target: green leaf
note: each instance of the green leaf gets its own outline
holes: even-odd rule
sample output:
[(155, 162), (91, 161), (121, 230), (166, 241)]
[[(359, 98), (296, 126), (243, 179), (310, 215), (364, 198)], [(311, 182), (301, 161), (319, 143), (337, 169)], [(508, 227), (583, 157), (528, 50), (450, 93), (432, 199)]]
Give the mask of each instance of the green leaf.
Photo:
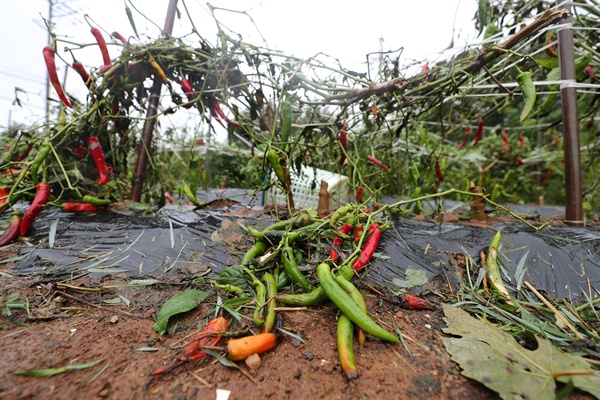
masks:
[(425, 285), (428, 281), (426, 271), (418, 269), (412, 267), (408, 267), (405, 272), (406, 281), (398, 278), (394, 278), (391, 282), (395, 285), (403, 288), (407, 288), (419, 287)]
[(48, 244), (49, 248), (54, 248), (54, 246), (56, 235), (57, 227), (60, 220), (59, 218), (58, 218), (54, 220), (50, 226), (49, 233), (49, 240)]
[(214, 357), (223, 365), (227, 367), (232, 368), (239, 369), (238, 365), (229, 360), (222, 355), (218, 353), (211, 350), (205, 349), (203, 349), (203, 351), (210, 355)]
[(481, 383), (495, 391), (504, 399), (526, 398), (545, 399), (555, 399), (556, 381), (567, 383), (571, 380), (575, 387), (593, 394), (597, 392), (600, 382), (600, 372), (591, 369), (591, 365), (581, 357), (563, 352), (541, 337), (536, 337), (539, 346), (534, 350), (525, 349), (509, 334), (500, 330), (490, 323), (473, 317), (459, 308), (447, 305), (443, 305), (447, 327), (442, 331), (455, 337), (443, 337), (442, 339), (453, 360), (459, 364), (464, 375)]
[(553, 69), (558, 68), (558, 58), (542, 58), (538, 59), (536, 58), (535, 60), (537, 64), (544, 68), (549, 69)]
[(16, 375), (34, 377), (47, 377), (66, 372), (73, 370), (83, 369), (91, 367), (99, 363), (104, 360), (103, 358), (98, 360), (82, 364), (76, 365), (70, 365), (62, 367), (46, 369), (39, 369), (31, 370), (17, 371), (11, 372)]
[(198, 303), (202, 301), (208, 297), (210, 293), (194, 289), (189, 289), (176, 293), (169, 299), (165, 303), (158, 313), (157, 320), (152, 328), (162, 336), (166, 331), (169, 319), (174, 315), (189, 311), (197, 307)]
[(228, 267), (221, 271), (220, 275), (218, 279), (218, 283), (224, 285), (231, 285), (239, 287), (243, 289), (249, 289), (249, 285), (245, 278), (244, 274), (243, 267), (239, 265), (234, 265)]
[(237, 311), (233, 308), (239, 305), (243, 305), (248, 303), (253, 300), (253, 298), (247, 297), (237, 297), (226, 300), (222, 305), (223, 310), (224, 309), (237, 320), (241, 322), (241, 317)]

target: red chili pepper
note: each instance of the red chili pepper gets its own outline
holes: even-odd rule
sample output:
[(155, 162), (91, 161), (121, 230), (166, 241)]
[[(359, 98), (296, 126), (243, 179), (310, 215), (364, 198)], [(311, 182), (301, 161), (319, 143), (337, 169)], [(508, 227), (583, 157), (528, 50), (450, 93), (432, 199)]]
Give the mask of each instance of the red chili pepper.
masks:
[(520, 135), (519, 138), (520, 146), (521, 148), (525, 148), (524, 140), (524, 136), (522, 135)]
[(360, 236), (361, 237), (364, 230), (364, 226), (360, 225), (356, 225), (354, 228), (354, 233), (353, 231), (354, 237), (353, 241), (356, 242), (360, 240)]
[(187, 109), (191, 108), (195, 104), (191, 103), (195, 100), (194, 91), (191, 82), (187, 79), (185, 78), (181, 80), (181, 85), (188, 99), (188, 103), (183, 105), (183, 107)]
[(80, 145), (74, 148), (74, 153), (78, 155), (78, 156), (85, 157), (86, 155), (86, 150), (84, 146), (82, 145)]
[(197, 337), (190, 343), (186, 345), (183, 349), (180, 357), (172, 363), (154, 370), (151, 374), (153, 376), (165, 373), (171, 370), (184, 362), (201, 358), (208, 354), (201, 349), (204, 347), (215, 347), (223, 337), (218, 333), (227, 331), (228, 325), (227, 320), (222, 317), (217, 317), (209, 322)]
[(378, 244), (381, 237), (381, 230), (379, 226), (374, 222), (370, 227), (368, 232), (371, 234), (363, 248), (360, 258), (356, 260), (353, 264), (353, 268), (357, 273), (361, 271), (368, 263), (371, 259), (376, 249)]
[(11, 214), (8, 227), (0, 238), (0, 247), (4, 246), (10, 243), (18, 236), (20, 228), (22, 221), (22, 217), (21, 213), (16, 212), (16, 213)]
[(20, 228), (20, 235), (24, 237), (27, 233), (34, 220), (48, 200), (50, 196), (51, 192), (51, 188), (49, 184), (45, 182), (40, 182), (36, 187), (36, 195), (29, 208), (25, 214), (22, 221)]
[(592, 82), (594, 82), (596, 79), (595, 73), (592, 67), (588, 65), (584, 69), (584, 73), (589, 77)]
[(91, 204), (87, 203), (64, 202), (61, 206), (64, 212), (71, 212), (75, 213), (86, 212), (94, 212), (99, 210), (99, 208)]
[(123, 45), (127, 44), (127, 40), (123, 35), (116, 31), (111, 34), (111, 36), (116, 39), (118, 39)]
[(49, 79), (61, 101), (68, 107), (72, 108), (72, 105), (66, 96), (63, 90), (58, 77), (55, 62), (55, 55), (54, 50), (51, 46), (47, 46), (43, 48), (43, 54), (49, 77)]
[(6, 175), (10, 174), (17, 175), (21, 173), (21, 170), (19, 169), (9, 169), (2, 172), (2, 175)]
[(462, 149), (465, 145), (467, 143), (464, 141), (463, 141), (459, 144), (458, 149)]
[(98, 184), (103, 185), (107, 183), (109, 179), (109, 173), (107, 168), (103, 151), (97, 137), (91, 136), (87, 139), (88, 148), (96, 166), (98, 173), (99, 177)]
[[(332, 242), (332, 247), (330, 250), (330, 257), (333, 261), (337, 261), (339, 258), (339, 254), (338, 254), (336, 249), (340, 247), (345, 239), (341, 238), (343, 237), (335, 236)], [(352, 229), (353, 227), (349, 223), (345, 223), (340, 229), (340, 232), (344, 234), (348, 234)]]
[(73, 67), (80, 76), (85, 84), (89, 90), (91, 90), (95, 89), (95, 85), (89, 74), (86, 70), (82, 63), (78, 62), (74, 62)]
[(94, 36), (101, 51), (104, 65), (101, 68), (101, 70), (105, 70), (109, 69), (112, 65), (108, 50), (107, 45), (103, 36), (101, 32), (97, 27), (91, 28), (91, 32)]
[(478, 126), (475, 137), (472, 147), (476, 146), (479, 141), (481, 140), (483, 132), (484, 123), (483, 119), (480, 119), (478, 125)]
[(405, 308), (409, 309), (418, 310), (432, 310), (432, 304), (426, 300), (407, 294), (402, 294), (398, 296), (400, 301), (400, 305)]
[[(340, 135), (339, 140), (341, 145), (345, 150), (347, 147), (347, 132), (348, 124), (344, 123), (340, 131)], [(341, 167), (344, 163), (346, 158), (344, 153), (340, 156), (339, 164)]]
[(224, 120), (226, 121), (230, 124), (236, 127), (242, 127), (240, 126), (242, 125), (237, 122), (232, 120), (228, 117), (226, 115), (221, 108), (219, 103), (217, 99), (213, 98), (211, 101), (211, 114), (220, 122), (223, 127), (225, 127), (222, 121), (220, 120)]
[(471, 130), (470, 126), (468, 127), (467, 127), (465, 131), (465, 135), (468, 135), (466, 136), (470, 135)]
[(437, 161), (436, 162), (436, 170), (435, 170), (437, 178), (438, 178), (440, 182), (444, 182), (444, 177), (441, 168), (439, 160)]
[(554, 40), (552, 33), (548, 33), (546, 38), (548, 46), (547, 49), (546, 49), (550, 56), (557, 58), (558, 56), (557, 52), (556, 51), (552, 45), (549, 44)]
[(550, 168), (546, 168), (544, 172), (544, 175), (541, 180), (541, 183), (545, 183), (547, 180), (551, 178), (552, 174), (552, 170)]
[[(423, 65), (423, 66), (421, 70), (421, 73), (423, 73), (429, 70), (429, 68), (428, 64), (427, 64)], [(428, 81), (428, 78), (426, 78), (422, 81), (425, 83), (429, 82)]]
[(166, 200), (171, 204), (175, 201), (174, 200), (172, 196), (168, 193), (165, 193), (164, 195)]
[(357, 189), (355, 197), (358, 203), (360, 204), (364, 203), (363, 195), (364, 191), (364, 187), (362, 186), (361, 186)]
[(509, 145), (509, 141), (506, 133), (503, 131), (501, 134), (503, 141), (502, 147), (504, 148), (508, 146)]
[(523, 164), (523, 159), (520, 157), (519, 156), (516, 160), (517, 167), (518, 166), (519, 166)]
[(2, 212), (4, 210), (8, 203), (7, 204), (9, 193), (10, 195), (10, 189), (9, 189), (6, 187), (0, 187), (0, 212)]
[(27, 144), (25, 148), (22, 152), (15, 160), (15, 162), (19, 162), (23, 160), (28, 156), (30, 152), (33, 147), (33, 144)]
[(384, 171), (385, 172), (387, 172), (387, 166), (381, 162), (381, 161), (374, 157), (370, 155), (368, 157), (367, 155), (367, 160), (376, 165), (377, 166), (381, 167)]

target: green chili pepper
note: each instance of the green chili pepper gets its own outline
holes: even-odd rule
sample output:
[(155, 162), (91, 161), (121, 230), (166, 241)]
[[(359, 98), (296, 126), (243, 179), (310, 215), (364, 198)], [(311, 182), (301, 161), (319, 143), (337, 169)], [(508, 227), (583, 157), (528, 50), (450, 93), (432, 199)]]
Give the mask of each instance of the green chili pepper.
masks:
[(500, 273), (499, 267), (497, 263), (498, 250), (501, 240), (501, 233), (502, 232), (498, 231), (493, 238), (488, 250), (486, 261), (486, 269), (490, 279), (492, 286), (504, 297), (508, 304), (512, 304), (510, 300), (510, 295), (503, 282)]
[[(280, 303), (293, 306), (310, 306), (327, 300), (327, 295), (322, 287), (315, 287), (310, 293), (298, 294), (282, 294), (277, 296), (277, 301)], [(347, 279), (351, 279), (354, 274), (352, 267), (350, 265), (346, 265), (337, 273)]]
[(321, 263), (317, 268), (317, 277), (328, 298), (354, 323), (366, 332), (380, 339), (393, 343), (399, 342), (399, 339), (391, 333), (381, 327), (367, 315), (336, 282), (330, 270), (330, 267), (325, 263)]
[(285, 271), (280, 271), (277, 267), (274, 272), (274, 276), (276, 280), (276, 285), (278, 289), (278, 290), (283, 288), (288, 285), (290, 281), (289, 277)]
[(51, 144), (46, 139), (43, 145), (34, 159), (32, 163), (31, 170), (31, 177), (32, 181), (36, 186), (39, 182), (38, 177), (38, 171), (40, 167), (48, 155), (51, 149)]
[(518, 75), (516, 80), (523, 94), (524, 100), (524, 104), (520, 118), (520, 122), (523, 122), (529, 116), (532, 111), (536, 101), (536, 90), (532, 79), (532, 75), (530, 71), (525, 72), (521, 71), (517, 66)]
[(330, 227), (334, 227), (338, 220), (346, 215), (354, 209), (354, 205), (352, 204), (348, 204), (339, 208), (331, 215), (330, 220)]
[(229, 284), (215, 284), (216, 287), (226, 291), (230, 293), (239, 295), (244, 293), (244, 289), (241, 288), (237, 286)]
[(137, 38), (139, 38), (139, 36), (136, 27), (133, 17), (131, 9), (125, 4), (125, 8), (126, 14), (128, 18), (134, 32)]
[[(352, 299), (365, 313), (367, 312), (365, 300), (356, 286), (342, 276), (338, 274), (335, 278), (336, 283), (349, 295)], [(358, 341), (362, 344), (366, 341), (366, 337), (364, 331), (358, 327), (357, 337)]]
[(291, 104), (288, 100), (284, 100), (282, 104), (282, 112), (283, 116), (282, 123), (280, 138), (281, 138), (281, 142), (280, 147), (282, 151), (284, 151), (291, 131), (292, 117), (291, 108)]
[(339, 316), (337, 326), (337, 338), (338, 352), (342, 368), (348, 379), (356, 379), (358, 376), (353, 346), (353, 331), (354, 325), (349, 318), (342, 314)]
[(279, 161), (279, 157), (277, 151), (271, 148), (267, 153), (267, 159), (270, 165), (278, 179), (281, 184), (285, 187), (286, 185), (285, 175), (282, 167)]
[(261, 241), (257, 241), (254, 245), (247, 250), (240, 262), (241, 265), (245, 265), (257, 257), (264, 255), (268, 247), (266, 243)]
[(102, 207), (110, 205), (112, 203), (111, 200), (107, 199), (100, 199), (89, 195), (85, 195), (81, 200), (85, 203), (91, 204), (98, 207)]
[(283, 264), (286, 272), (293, 282), (301, 285), (306, 292), (310, 292), (312, 290), (312, 286), (307, 279), (302, 273), (298, 267), (292, 250), (290, 246), (285, 246), (284, 250), (283, 250), (281, 255)]
[(275, 323), (276, 313), (275, 309), (277, 306), (276, 298), (277, 292), (277, 288), (275, 279), (272, 274), (267, 272), (263, 275), (263, 279), (266, 285), (266, 292), (268, 299), (268, 304), (264, 307), (266, 308), (265, 313), (264, 322), (263, 333), (267, 333), (272, 332)]
[(266, 290), (265, 286), (251, 271), (244, 267), (244, 271), (250, 276), (252, 280), (252, 284), (255, 290), (256, 294), (256, 305), (253, 317), (253, 321), (258, 328), (263, 327), (265, 320), (263, 313), (264, 312), (263, 307), (265, 303), (266, 297)]
[(193, 204), (197, 207), (203, 207), (205, 204), (199, 202), (199, 201), (194, 193), (193, 193), (189, 184), (184, 184), (182, 187), (183, 192), (190, 201)]

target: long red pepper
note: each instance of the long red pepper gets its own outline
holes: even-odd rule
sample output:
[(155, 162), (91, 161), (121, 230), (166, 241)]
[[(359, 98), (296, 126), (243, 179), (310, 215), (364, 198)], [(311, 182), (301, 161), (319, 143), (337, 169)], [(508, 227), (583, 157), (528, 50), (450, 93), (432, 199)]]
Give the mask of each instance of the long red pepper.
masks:
[(51, 46), (47, 46), (43, 48), (43, 54), (49, 77), (49, 79), (57, 94), (63, 103), (67, 106), (71, 108), (73, 107), (68, 99), (65, 94), (60, 83), (57, 72), (55, 62), (55, 55), (54, 50)]
[(103, 151), (97, 137), (91, 136), (87, 139), (88, 148), (96, 166), (98, 173), (99, 177), (98, 184), (103, 185), (107, 183), (109, 179), (109, 173), (107, 168)]
[(525, 148), (524, 137), (523, 135), (520, 135), (519, 138), (520, 147), (523, 148)]
[(86, 203), (64, 202), (61, 206), (64, 212), (71, 212), (75, 213), (86, 212), (92, 212), (97, 211), (100, 209), (92, 204)]
[(436, 160), (436, 165), (435, 169), (436, 175), (440, 182), (444, 182), (444, 177), (441, 168), (439, 160), (437, 162)]
[(22, 215), (18, 212), (12, 214), (9, 221), (9, 225), (3, 234), (0, 238), (0, 247), (4, 246), (10, 243), (18, 236), (20, 228), (22, 221)]
[(27, 144), (25, 148), (22, 152), (15, 160), (17, 162), (19, 162), (23, 160), (28, 156), (30, 152), (33, 147), (33, 144)]
[(10, 193), (10, 189), (6, 187), (0, 187), (0, 212), (1, 212), (5, 209), (8, 204), (8, 197)]
[(195, 104), (191, 103), (195, 100), (194, 91), (191, 82), (186, 78), (185, 78), (181, 80), (181, 86), (185, 93), (188, 99), (188, 103), (183, 105), (183, 107), (187, 109), (191, 108)]
[(483, 132), (484, 123), (483, 119), (480, 119), (478, 125), (475, 138), (472, 147), (476, 146), (479, 141), (481, 140)]
[(50, 196), (51, 192), (51, 188), (49, 184), (45, 182), (40, 182), (36, 187), (36, 195), (29, 208), (25, 214), (22, 221), (20, 228), (20, 235), (25, 236), (29, 230), (34, 220), (47, 202)]
[(501, 134), (503, 141), (502, 147), (504, 148), (508, 146), (509, 145), (509, 141), (506, 133), (503, 131)]
[[(347, 123), (344, 123), (340, 131), (340, 143), (344, 150), (347, 148), (347, 130), (348, 126)], [(339, 162), (340, 167), (344, 164), (346, 158), (344, 153), (340, 157)]]
[(368, 233), (371, 234), (363, 248), (360, 258), (356, 260), (353, 264), (353, 268), (357, 273), (361, 271), (368, 263), (371, 259), (376, 249), (378, 244), (381, 237), (381, 230), (378, 224), (374, 223), (369, 227)]
[(123, 45), (127, 44), (127, 40), (123, 35), (116, 31), (111, 34), (112, 37), (118, 39)]
[[(340, 247), (342, 244), (344, 240), (343, 238), (339, 236), (335, 236), (332, 242), (332, 247), (330, 250), (330, 257), (333, 261), (337, 261), (339, 259), (339, 255), (336, 249)], [(345, 223), (340, 229), (340, 233), (347, 234), (352, 230), (353, 226), (348, 223)]]
[(95, 89), (95, 85), (89, 74), (82, 63), (76, 61), (72, 65), (76, 72), (78, 73), (89, 90), (91, 90)]
[(388, 167), (379, 160), (373, 156), (369, 155), (367, 156), (367, 160), (371, 162), (377, 166), (381, 167), (384, 171), (385, 172), (387, 172)]
[(398, 296), (400, 301), (400, 305), (405, 308), (410, 309), (422, 309), (431, 310), (432, 306), (430, 302), (421, 298), (407, 294), (402, 294)]
[(220, 106), (220, 104), (218, 100), (214, 98), (211, 101), (211, 113), (214, 117), (218, 119), (222, 126), (225, 127), (223, 123), (222, 124), (221, 119), (226, 121), (230, 124), (236, 127), (242, 127), (240, 126), (242, 125), (237, 122), (230, 119), (223, 111)]
[(106, 42), (101, 32), (97, 27), (91, 28), (91, 32), (94, 36), (101, 51), (104, 65), (101, 67), (101, 71), (108, 70), (112, 65)]
[(358, 203), (360, 204), (364, 203), (363, 195), (364, 191), (364, 187), (362, 186), (361, 186), (357, 189), (355, 197)]

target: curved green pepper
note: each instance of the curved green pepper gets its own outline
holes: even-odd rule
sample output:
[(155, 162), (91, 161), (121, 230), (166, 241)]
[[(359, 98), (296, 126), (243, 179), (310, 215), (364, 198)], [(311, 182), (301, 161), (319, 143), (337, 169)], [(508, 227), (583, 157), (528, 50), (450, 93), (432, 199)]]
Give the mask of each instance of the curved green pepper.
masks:
[[(365, 313), (367, 312), (366, 303), (362, 295), (355, 285), (348, 280), (343, 277), (342, 275), (338, 274), (335, 278), (336, 283), (349, 295), (352, 299)], [(362, 329), (358, 328), (357, 337), (358, 341), (362, 344), (366, 341), (366, 337)]]
[(291, 131), (292, 118), (291, 113), (291, 104), (288, 100), (284, 100), (282, 104), (282, 113), (283, 115), (281, 131), (281, 136), (280, 134), (281, 142), (280, 147), (282, 151), (284, 151)]
[(263, 255), (266, 251), (268, 247), (266, 243), (261, 241), (257, 241), (254, 245), (247, 250), (240, 262), (241, 265), (246, 265), (255, 258)]
[[(277, 301), (280, 303), (292, 306), (310, 306), (324, 301), (328, 298), (323, 288), (319, 286), (313, 289), (310, 293), (298, 294), (281, 294), (277, 296)], [(346, 265), (337, 273), (342, 276), (347, 280), (351, 279), (355, 273), (350, 265)]]
[(254, 313), (253, 320), (256, 326), (260, 328), (264, 326), (265, 320), (263, 313), (264, 312), (263, 307), (265, 303), (266, 297), (266, 290), (265, 286), (251, 271), (244, 267), (244, 271), (250, 276), (252, 280), (252, 284), (256, 292), (256, 304)]
[(354, 325), (349, 318), (342, 314), (338, 319), (336, 335), (337, 337), (338, 353), (340, 358), (340, 362), (343, 370), (348, 379), (356, 379), (358, 376), (353, 346), (353, 333)]
[(520, 118), (520, 122), (523, 122), (529, 116), (532, 111), (536, 101), (536, 90), (532, 79), (532, 75), (530, 71), (525, 72), (521, 71), (518, 67), (516, 67), (519, 74), (516, 78), (516, 80), (523, 94), (524, 100), (524, 104)]
[(271, 148), (267, 153), (267, 159), (270, 165), (278, 179), (281, 184), (285, 187), (286, 185), (285, 174), (281, 165), (279, 161), (279, 157), (277, 151)]
[(284, 250), (281, 255), (283, 264), (286, 272), (294, 283), (300, 284), (306, 292), (310, 292), (312, 290), (312, 286), (307, 279), (302, 273), (298, 267), (291, 247), (286, 246)]
[(266, 294), (268, 298), (268, 302), (266, 306), (263, 329), (263, 333), (267, 333), (272, 332), (275, 323), (277, 302), (276, 303), (277, 288), (275, 279), (272, 274), (266, 272), (263, 276), (266, 286)]
[(36, 185), (39, 183), (38, 176), (37, 176), (39, 168), (44, 161), (48, 155), (51, 149), (51, 145), (46, 138), (44, 143), (36, 156), (32, 162), (31, 171), (31, 176), (32, 182)]
[(98, 207), (102, 207), (110, 205), (112, 203), (111, 200), (107, 199), (100, 199), (89, 195), (85, 195), (81, 200), (85, 203), (91, 204)]
[(200, 203), (195, 194), (193, 193), (189, 184), (184, 184), (182, 187), (183, 192), (190, 201), (193, 204), (197, 207), (203, 207), (205, 204)]
[(336, 282), (330, 270), (330, 267), (325, 263), (321, 263), (316, 270), (319, 281), (328, 298), (355, 324), (368, 333), (383, 340), (393, 343), (398, 343), (399, 339), (391, 333), (379, 326), (376, 322), (372, 320)]

